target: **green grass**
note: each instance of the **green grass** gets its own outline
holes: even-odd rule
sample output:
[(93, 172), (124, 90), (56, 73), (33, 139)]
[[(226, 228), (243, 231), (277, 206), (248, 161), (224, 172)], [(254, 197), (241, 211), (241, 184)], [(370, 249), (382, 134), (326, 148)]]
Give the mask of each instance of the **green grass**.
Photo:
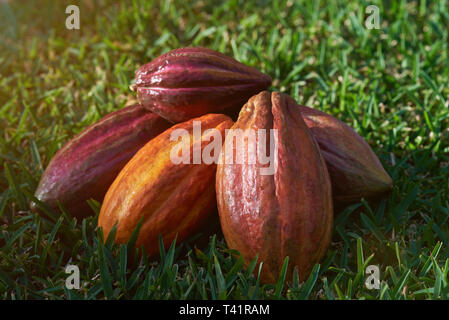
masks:
[[(185, 299), (252, 299), (449, 299), (449, 184), (449, 5), (448, 1), (295, 1), (193, 1), (173, 0), (169, 1), (98, 1), (94, 4), (81, 2), (81, 27), (79, 31), (65, 29), (65, 7), (75, 1), (12, 1), (0, 4), (0, 157), (2, 162), (0, 180), (0, 298), (5, 299)], [(207, 245), (195, 247), (192, 242), (164, 249), (159, 259), (136, 258), (134, 244), (118, 246), (104, 241), (96, 226), (96, 216), (80, 221), (59, 212), (47, 219), (31, 212), (29, 206), (39, 178), (52, 156), (63, 144), (89, 124), (136, 99), (128, 89), (137, 67), (172, 49), (190, 45), (207, 47), (218, 50), (271, 75), (274, 81), (271, 89), (289, 93), (300, 103), (331, 113), (353, 127), (372, 147), (396, 183), (392, 194), (377, 202), (362, 202), (337, 211), (332, 242), (324, 261), (316, 266), (308, 280), (301, 284), (295, 276), (289, 284), (280, 276), (278, 283), (263, 286), (227, 248), (221, 235), (211, 237)], [(64, 270), (66, 264), (76, 264), (81, 270), (82, 290), (67, 290), (64, 285), (67, 275)], [(381, 12), (381, 30), (369, 30), (364, 27), (365, 9), (370, 4), (378, 5)], [(381, 290), (369, 290), (364, 286), (366, 265), (380, 265)], [(98, 213), (99, 204), (92, 202), (93, 214)], [(250, 269), (259, 270), (255, 262)]]

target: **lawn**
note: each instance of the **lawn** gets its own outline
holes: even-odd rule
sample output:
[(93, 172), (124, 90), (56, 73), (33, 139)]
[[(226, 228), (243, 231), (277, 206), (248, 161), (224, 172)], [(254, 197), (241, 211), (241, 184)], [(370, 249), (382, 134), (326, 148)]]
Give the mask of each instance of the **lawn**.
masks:
[[(449, 299), (449, 280), (449, 1), (280, 1), (216, 0), (126, 1), (30, 1), (0, 1), (0, 160), (0, 298), (8, 299)], [(92, 217), (82, 220), (73, 218), (62, 208), (50, 218), (31, 212), (30, 206), (39, 179), (54, 153), (74, 135), (105, 115), (135, 101), (135, 95), (128, 89), (139, 66), (170, 50), (185, 46), (203, 46), (225, 53), (270, 75), (274, 81), (270, 90), (288, 93), (301, 104), (328, 112), (350, 125), (369, 143), (394, 181), (394, 190), (384, 198), (336, 208), (332, 242), (325, 257), (304, 283), (285, 281), (281, 274), (277, 283), (261, 285), (250, 269), (259, 268), (255, 261), (247, 271), (227, 247), (222, 235), (211, 236), (199, 245), (192, 241), (162, 249), (158, 259), (135, 255), (133, 241), (121, 246), (105, 241), (97, 226), (97, 215), (101, 204), (91, 201)], [(71, 4), (79, 4), (81, 21), (79, 30), (67, 30), (65, 7)], [(65, 285), (67, 264), (78, 265), (82, 288), (69, 290)], [(365, 287), (367, 265), (379, 266), (381, 284), (379, 290)], [(367, 29), (364, 22), (370, 15), (364, 11), (372, 3), (380, 8), (380, 29)]]

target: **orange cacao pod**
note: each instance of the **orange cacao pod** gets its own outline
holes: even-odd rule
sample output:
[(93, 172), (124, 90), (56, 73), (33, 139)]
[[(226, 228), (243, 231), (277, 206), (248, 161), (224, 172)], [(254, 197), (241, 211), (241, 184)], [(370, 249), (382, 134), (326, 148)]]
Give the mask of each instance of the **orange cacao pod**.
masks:
[[(203, 155), (212, 136), (212, 131), (219, 132), (224, 138), (225, 130), (233, 126), (233, 121), (229, 117), (219, 114), (210, 114), (175, 125), (152, 140), (139, 150), (118, 175), (108, 191), (101, 208), (98, 225), (103, 228), (105, 239), (116, 222), (117, 228), (115, 241), (119, 243), (126, 243), (142, 218), (143, 220), (136, 244), (139, 248), (142, 244), (149, 255), (154, 255), (158, 253), (158, 238), (161, 233), (165, 246), (169, 246), (177, 234), (178, 243), (198, 232), (209, 221), (216, 207), (215, 186), (216, 161), (208, 164), (195, 158), (195, 152), (201, 151)], [(193, 150), (188, 152), (184, 162), (175, 162), (172, 155), (178, 155), (180, 150)], [(184, 132), (185, 136), (179, 141), (175, 140), (179, 132)], [(214, 156), (217, 160), (222, 143), (220, 139), (219, 148)], [(198, 122), (201, 126), (201, 133), (195, 132)]]
[(267, 144), (259, 135), (254, 139), (244, 138), (244, 143), (232, 143), (233, 135), (229, 131), (220, 155), (221, 159), (217, 168), (216, 190), (220, 220), (224, 236), (229, 247), (238, 250), (243, 256), (245, 263), (249, 263), (257, 255), (263, 263), (261, 278), (263, 282), (275, 282), (278, 276), (285, 258), (289, 257), (289, 277), (294, 266), (298, 267), (300, 280), (304, 280), (315, 263), (319, 261), (325, 253), (330, 241), (333, 222), (333, 211), (330, 179), (318, 146), (304, 122), (297, 104), (291, 97), (276, 92), (270, 93), (265, 91), (249, 99), (242, 109), (238, 119), (232, 129), (240, 129), (244, 133), (251, 129), (258, 130), (274, 129), (277, 133), (274, 137), (275, 145), (273, 149), (277, 151), (274, 174), (262, 174), (261, 168), (267, 167), (258, 160), (251, 163), (248, 156), (240, 163), (230, 164), (226, 157), (246, 153), (258, 148), (253, 144)]
[(140, 67), (136, 73), (136, 83), (134, 87), (137, 92), (137, 97), (144, 107), (173, 122), (180, 122), (209, 113), (223, 113), (227, 111), (233, 113), (236, 108), (240, 109), (247, 100), (253, 95), (268, 88), (271, 83), (271, 78), (254, 68), (245, 65), (232, 58), (211, 49), (192, 47), (173, 50)]
[[(93, 213), (86, 201), (92, 198), (101, 202), (110, 185), (121, 169), (137, 151), (151, 139), (170, 127), (170, 123), (156, 114), (149, 112), (139, 105), (133, 105), (111, 113), (84, 130), (64, 145), (54, 156), (47, 167), (41, 178), (35, 194), (36, 198), (54, 208), (58, 207), (58, 200), (73, 216), (85, 217)], [(36, 205), (32, 204), (33, 209), (37, 209)]]
[(368, 198), (378, 196), (389, 191), (392, 187), (392, 179), (384, 169), (379, 160), (365, 140), (350, 127), (334, 117), (321, 111), (304, 106), (300, 106), (300, 110), (303, 116), (304, 121), (311, 131), (320, 148), (322, 154), (325, 160), (331, 178), (333, 195), (334, 199), (342, 203), (346, 203), (358, 201), (363, 197)]

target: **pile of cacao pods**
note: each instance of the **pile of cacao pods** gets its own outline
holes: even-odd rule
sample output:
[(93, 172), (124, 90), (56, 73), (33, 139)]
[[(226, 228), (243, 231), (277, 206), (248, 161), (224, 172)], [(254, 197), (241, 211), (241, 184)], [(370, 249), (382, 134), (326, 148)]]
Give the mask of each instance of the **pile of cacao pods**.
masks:
[[(67, 143), (55, 155), (44, 172), (35, 194), (37, 199), (56, 209), (61, 204), (74, 216), (81, 218), (93, 213), (86, 200), (93, 199), (102, 202), (98, 223), (106, 237), (116, 224), (116, 243), (126, 243), (139, 223), (141, 227), (136, 244), (144, 247), (148, 255), (157, 255), (159, 233), (167, 246), (177, 237), (178, 243), (210, 227), (212, 221), (219, 221), (228, 246), (240, 252), (247, 264), (257, 256), (263, 263), (261, 278), (262, 282), (275, 282), (285, 258), (289, 256), (288, 276), (296, 266), (300, 279), (304, 280), (315, 263), (319, 262), (327, 250), (332, 235), (334, 202), (348, 203), (381, 195), (391, 189), (392, 181), (369, 146), (354, 130), (329, 114), (298, 104), (289, 95), (266, 91), (271, 84), (271, 77), (220, 53), (206, 48), (182, 48), (171, 51), (140, 67), (136, 73), (136, 83), (130, 87), (136, 92), (139, 103), (111, 113), (87, 128)], [(270, 175), (260, 171), (268, 164), (249, 160), (249, 153), (258, 149), (262, 140), (245, 138), (241, 144), (234, 144), (229, 134), (231, 128), (244, 134), (250, 130), (276, 130), (274, 170)], [(186, 161), (175, 163), (170, 156), (176, 150), (206, 152), (215, 135), (211, 132), (218, 132), (224, 138), (212, 157), (215, 161), (194, 161), (195, 152), (188, 152)], [(223, 158), (229, 153), (233, 155), (248, 154), (242, 163), (229, 163)], [(173, 134), (181, 129), (189, 139), (173, 139)], [(202, 131), (194, 132), (199, 122)]]

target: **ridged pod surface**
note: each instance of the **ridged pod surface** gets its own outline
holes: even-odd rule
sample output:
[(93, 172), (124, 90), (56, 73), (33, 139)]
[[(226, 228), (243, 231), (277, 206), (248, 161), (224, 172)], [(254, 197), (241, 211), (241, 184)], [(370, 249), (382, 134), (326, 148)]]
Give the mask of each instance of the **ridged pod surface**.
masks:
[(207, 48), (188, 47), (173, 50), (140, 67), (136, 73), (136, 83), (134, 88), (137, 92), (137, 97), (143, 106), (169, 120), (175, 122), (180, 122), (209, 113), (223, 113), (227, 110), (239, 109), (253, 95), (267, 88), (271, 83), (271, 78), (254, 68), (245, 65), (226, 55)]
[(360, 136), (350, 127), (334, 117), (321, 111), (304, 106), (300, 106), (300, 110), (306, 123), (320, 147), (321, 152), (325, 160), (331, 179), (334, 199), (342, 203), (346, 203), (358, 201), (363, 197), (368, 198), (375, 197), (391, 190), (393, 182), (391, 178), (385, 170), (379, 160), (365, 140)]
[[(137, 151), (151, 139), (170, 127), (170, 123), (156, 114), (150, 112), (139, 105), (133, 105), (111, 113), (84, 130), (68, 142), (54, 155), (41, 178), (35, 194), (38, 199), (54, 208), (58, 207), (58, 200), (73, 216), (85, 217), (94, 213), (86, 202), (91, 198), (101, 202), (109, 187), (119, 172)], [(36, 210), (37, 206), (33, 203), (32, 207)]]
[(241, 129), (243, 133), (249, 129), (261, 130), (275, 129), (277, 133), (277, 142), (273, 150), (277, 149), (277, 159), (273, 175), (262, 174), (261, 168), (267, 166), (258, 161), (254, 163), (247, 162), (230, 164), (225, 158), (229, 154), (243, 154), (256, 147), (250, 144), (259, 143), (260, 136), (255, 140), (247, 139), (245, 143), (229, 144), (232, 136), (229, 132), (220, 156), (222, 160), (218, 165), (216, 186), (219, 215), (224, 236), (229, 247), (239, 251), (247, 264), (258, 255), (259, 261), (263, 261), (261, 281), (272, 283), (276, 281), (285, 258), (289, 257), (288, 277), (291, 277), (293, 267), (297, 265), (301, 281), (306, 278), (314, 264), (322, 258), (330, 242), (333, 222), (333, 212), (330, 180), (318, 146), (304, 122), (297, 104), (291, 97), (278, 93), (261, 92), (249, 100), (242, 109), (238, 119), (232, 129)]
[[(195, 162), (193, 158), (196, 150), (204, 151), (215, 138), (211, 139), (213, 132), (218, 133), (224, 138), (225, 130), (232, 126), (233, 122), (229, 117), (219, 114), (209, 114), (176, 125), (167, 130), (140, 149), (123, 169), (112, 184), (106, 195), (100, 212), (98, 224), (102, 228), (106, 238), (116, 222), (117, 228), (115, 241), (119, 243), (126, 243), (142, 218), (142, 223), (136, 243), (138, 247), (144, 246), (146, 251), (151, 256), (159, 253), (158, 240), (160, 233), (167, 248), (177, 234), (177, 244), (200, 231), (216, 215), (215, 183), (216, 161), (208, 164), (204, 161)], [(182, 154), (189, 161), (179, 163), (172, 158), (172, 154)], [(200, 134), (195, 137), (194, 132), (194, 123), (202, 125)], [(219, 147), (213, 155), (217, 159), (223, 141), (218, 139)], [(185, 132), (185, 136), (180, 141), (177, 137), (180, 131)], [(191, 150), (183, 154), (181, 150)], [(201, 149), (198, 145), (201, 138)]]

